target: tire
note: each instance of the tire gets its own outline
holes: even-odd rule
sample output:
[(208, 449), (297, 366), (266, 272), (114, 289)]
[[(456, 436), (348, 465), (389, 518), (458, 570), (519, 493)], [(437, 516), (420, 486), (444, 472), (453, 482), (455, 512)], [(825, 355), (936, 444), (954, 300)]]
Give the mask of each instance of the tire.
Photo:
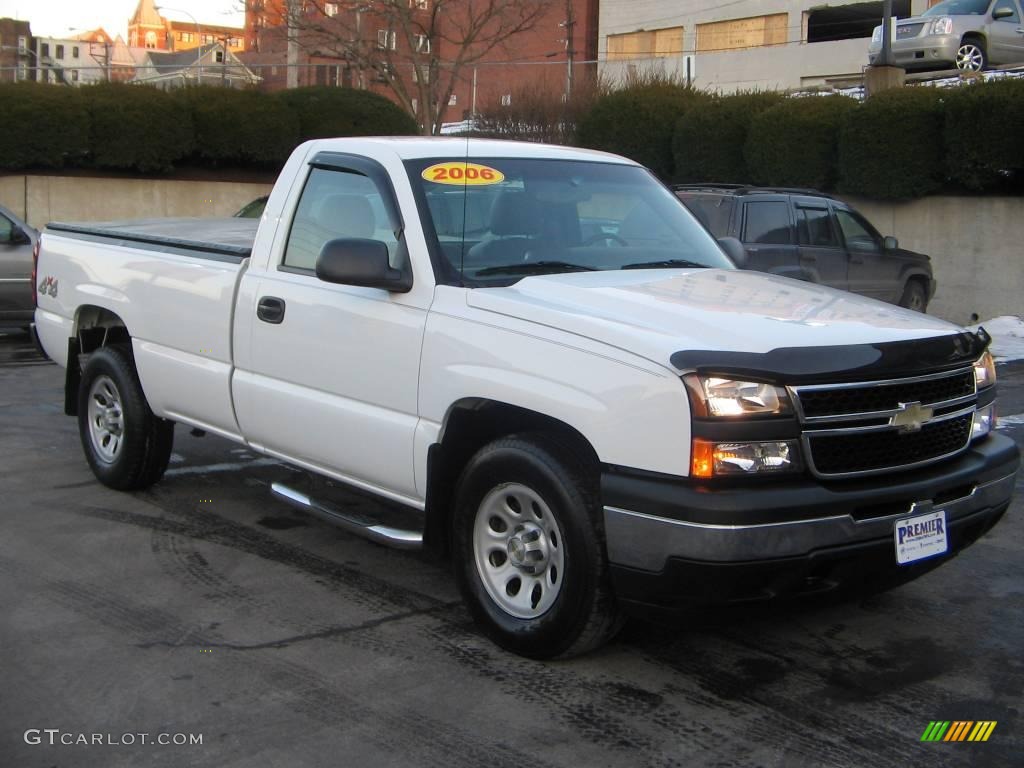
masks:
[(956, 55), (955, 64), (957, 69), (962, 71), (977, 72), (985, 70), (988, 65), (987, 51), (984, 40), (972, 37), (962, 39)]
[(899, 302), (899, 306), (923, 313), (926, 312), (928, 300), (926, 289), (920, 280), (910, 280), (906, 285), (902, 296)]
[(452, 533), (456, 576), (464, 599), (476, 623), (498, 645), (517, 654), (538, 659), (579, 655), (608, 642), (622, 624), (609, 581), (603, 536), (603, 514), (599, 501), (598, 468), (589, 466), (567, 443), (548, 435), (528, 434), (509, 436), (486, 445), (469, 462), (457, 485)]
[(78, 423), (83, 450), (94, 474), (104, 485), (119, 490), (139, 490), (150, 486), (160, 479), (168, 466), (173, 445), (174, 422), (155, 417), (148, 405), (136, 372), (130, 348), (123, 345), (101, 347), (89, 356), (82, 373), (78, 396)]

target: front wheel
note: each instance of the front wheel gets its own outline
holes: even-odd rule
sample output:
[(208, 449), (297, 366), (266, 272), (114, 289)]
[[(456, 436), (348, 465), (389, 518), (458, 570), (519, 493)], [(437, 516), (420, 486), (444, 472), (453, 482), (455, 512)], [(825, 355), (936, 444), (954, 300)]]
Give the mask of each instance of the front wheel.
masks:
[(923, 313), (927, 310), (927, 294), (924, 285), (918, 280), (912, 280), (907, 283), (899, 304), (902, 307)]
[(608, 580), (596, 470), (559, 439), (544, 435), (521, 435), (498, 440), (482, 448), (468, 463), (457, 488), (453, 530), (456, 573), (463, 596), (478, 625), (499, 645), (518, 654), (535, 658), (568, 657), (594, 649), (610, 639), (621, 624)]
[(109, 346), (98, 349), (89, 356), (82, 372), (78, 400), (78, 416), (80, 437), (87, 460), (96, 478), (109, 487), (120, 490), (133, 490), (148, 487), (160, 479), (168, 465), (172, 449), (174, 423), (157, 417), (151, 411), (139, 381), (130, 350), (127, 346)]
[(988, 61), (984, 43), (976, 39), (964, 39), (957, 52), (955, 62), (956, 68), (962, 71), (979, 72), (986, 68)]

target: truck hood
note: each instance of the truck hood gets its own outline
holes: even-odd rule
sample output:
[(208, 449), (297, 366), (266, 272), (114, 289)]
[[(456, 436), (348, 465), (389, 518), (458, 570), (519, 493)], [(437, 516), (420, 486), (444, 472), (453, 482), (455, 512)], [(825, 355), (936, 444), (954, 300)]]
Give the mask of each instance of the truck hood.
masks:
[[(963, 328), (926, 315), (823, 286), (750, 271), (709, 269), (672, 270), (603, 271), (532, 276), (506, 287), (468, 290), (467, 303), (474, 308), (543, 325), (603, 343), (669, 367), (674, 355), (682, 351), (708, 351), (762, 355), (781, 348), (824, 347), (886, 343), (964, 334)], [(675, 368), (686, 368), (676, 357)]]

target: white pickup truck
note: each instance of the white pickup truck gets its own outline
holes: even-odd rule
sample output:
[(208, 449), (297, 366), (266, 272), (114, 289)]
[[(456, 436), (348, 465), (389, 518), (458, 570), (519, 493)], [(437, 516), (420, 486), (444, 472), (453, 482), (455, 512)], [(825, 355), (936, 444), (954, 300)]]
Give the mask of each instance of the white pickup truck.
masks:
[(534, 657), (564, 656), (594, 648), (615, 633), (624, 612), (817, 593), (868, 579), (895, 584), (944, 562), (991, 528), (1008, 508), (1020, 457), (1013, 441), (994, 432), (995, 374), (986, 336), (913, 312), (819, 286), (736, 269), (733, 242), (718, 243), (648, 171), (621, 157), (561, 147), (479, 140), (367, 139), (316, 140), (297, 147), (273, 189), (261, 220), (154, 220), (100, 224), (49, 224), (37, 252), (37, 334), (48, 355), (66, 368), (66, 412), (78, 417), (84, 452), (98, 480), (116, 489), (140, 489), (159, 480), (169, 462), (175, 422), (214, 433), (327, 479), (368, 491), (416, 522), (404, 526), (352, 513), (323, 493), (275, 484), (275, 493), (354, 532), (401, 547), (435, 546), (450, 554), (468, 607), (484, 631), (506, 648)]

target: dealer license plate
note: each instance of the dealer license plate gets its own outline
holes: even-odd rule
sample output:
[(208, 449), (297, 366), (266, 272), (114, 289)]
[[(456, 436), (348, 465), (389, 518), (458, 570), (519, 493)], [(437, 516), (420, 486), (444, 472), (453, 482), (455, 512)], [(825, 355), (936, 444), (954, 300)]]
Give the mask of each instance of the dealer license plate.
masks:
[(897, 562), (902, 565), (947, 553), (946, 511), (938, 511), (896, 521), (894, 529), (895, 548)]

